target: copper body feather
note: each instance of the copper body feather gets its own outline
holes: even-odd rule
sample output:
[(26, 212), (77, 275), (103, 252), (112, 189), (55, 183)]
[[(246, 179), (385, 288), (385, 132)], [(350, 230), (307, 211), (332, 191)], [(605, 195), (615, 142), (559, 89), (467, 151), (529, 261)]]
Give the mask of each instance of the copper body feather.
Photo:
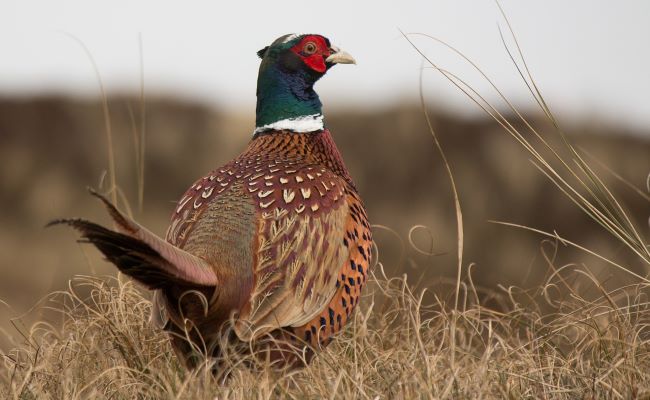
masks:
[(123, 272), (154, 290), (153, 320), (170, 333), (170, 340), (181, 360), (189, 367), (196, 367), (203, 356), (219, 356), (223, 337), (238, 342), (264, 344), (263, 338), (281, 339), (288, 346), (271, 349), (273, 359), (294, 365), (299, 357), (285, 349), (296, 348), (306, 361), (344, 327), (358, 303), (361, 291), (367, 281), (372, 242), (370, 227), (362, 202), (328, 130), (306, 133), (275, 131), (256, 135), (244, 152), (234, 160), (197, 181), (183, 196), (175, 209), (165, 240), (155, 235), (121, 213), (101, 195), (92, 192), (103, 201), (115, 223), (116, 231), (81, 219), (53, 221), (73, 226)]
[[(166, 236), (169, 243), (201, 258), (213, 266), (219, 282), (214, 293), (208, 293), (211, 300), (207, 314), (213, 313), (208, 326), (199, 323), (197, 328), (204, 339), (219, 334), (219, 329), (231, 320), (238, 339), (248, 341), (279, 330), (313, 347), (318, 347), (328, 342), (332, 335), (342, 329), (359, 300), (360, 293), (367, 280), (372, 239), (365, 209), (328, 130), (310, 133), (278, 132), (258, 135), (241, 155), (196, 182), (179, 201)], [(202, 314), (203, 305), (187, 301), (180, 311), (177, 306), (182, 290), (174, 289), (161, 289), (156, 302), (172, 323), (172, 331), (182, 325), (182, 317)]]

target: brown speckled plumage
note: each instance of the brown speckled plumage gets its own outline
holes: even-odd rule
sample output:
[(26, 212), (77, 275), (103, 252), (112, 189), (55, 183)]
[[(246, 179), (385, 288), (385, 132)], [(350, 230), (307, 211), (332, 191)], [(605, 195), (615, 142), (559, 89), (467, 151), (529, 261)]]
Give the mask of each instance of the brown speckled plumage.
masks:
[[(368, 273), (372, 241), (371, 231), (362, 202), (328, 130), (310, 133), (274, 132), (256, 136), (240, 156), (197, 181), (182, 197), (174, 211), (166, 239), (170, 249), (152, 239), (156, 235), (151, 234), (107, 204), (122, 233), (116, 233), (85, 221), (66, 221), (81, 230), (87, 239), (98, 246), (122, 271), (143, 281), (157, 291), (154, 300), (154, 319), (172, 334), (172, 344), (188, 365), (194, 365), (192, 348), (182, 338), (185, 319), (192, 320), (191, 338), (211, 344), (211, 355), (219, 355), (218, 339), (231, 327), (239, 341), (252, 341), (268, 335), (309, 347), (308, 356), (330, 342), (332, 336), (343, 328), (357, 304)], [(114, 257), (117, 249), (101, 247), (103, 242), (114, 242), (116, 238), (130, 239), (132, 235), (152, 254), (169, 254), (171, 249), (186, 257), (195, 257), (215, 272), (216, 286), (191, 284), (190, 280), (164, 276), (154, 262), (145, 272), (149, 278), (144, 279)], [(186, 294), (192, 290), (201, 292), (208, 301), (208, 308), (194, 296)], [(99, 229), (105, 235), (97, 241)]]
[[(360, 292), (367, 278), (372, 239), (364, 208), (329, 132), (325, 130), (313, 133), (275, 132), (257, 136), (239, 157), (196, 182), (180, 200), (167, 233), (167, 240), (172, 244), (202, 257), (215, 265), (229, 259), (227, 267), (241, 272), (223, 278), (220, 287), (238, 287), (239, 301), (226, 305), (237, 313), (235, 328), (238, 337), (249, 340), (282, 327), (312, 345), (321, 345), (344, 326), (359, 299)], [(224, 227), (203, 222), (231, 219), (235, 222), (243, 215), (247, 218), (253, 208), (255, 212), (254, 222), (244, 226)], [(247, 240), (224, 240), (225, 231), (236, 233)], [(230, 303), (237, 293), (226, 295), (222, 292), (215, 300), (216, 307), (222, 307), (220, 298), (225, 296)], [(173, 305), (176, 301), (173, 295), (168, 297)]]

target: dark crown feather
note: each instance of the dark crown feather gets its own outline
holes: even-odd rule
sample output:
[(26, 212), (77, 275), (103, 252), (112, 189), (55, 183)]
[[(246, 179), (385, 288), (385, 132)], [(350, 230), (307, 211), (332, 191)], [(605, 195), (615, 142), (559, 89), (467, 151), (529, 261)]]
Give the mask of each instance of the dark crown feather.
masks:
[(265, 58), (264, 57), (264, 56), (269, 48), (269, 46), (267, 46), (257, 52), (258, 57), (261, 59)]

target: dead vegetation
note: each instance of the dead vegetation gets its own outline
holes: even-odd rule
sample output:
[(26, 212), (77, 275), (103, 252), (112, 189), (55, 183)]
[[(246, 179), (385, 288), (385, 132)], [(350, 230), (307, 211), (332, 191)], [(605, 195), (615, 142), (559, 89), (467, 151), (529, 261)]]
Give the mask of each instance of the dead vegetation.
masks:
[(453, 295), (425, 303), (423, 293), (413, 293), (406, 278), (385, 278), (381, 264), (375, 267), (373, 280), (351, 325), (304, 370), (276, 371), (262, 361), (232, 353), (224, 355), (225, 367), (214, 377), (207, 367), (190, 374), (179, 365), (163, 332), (155, 331), (148, 322), (150, 303), (131, 282), (113, 278), (75, 277), (68, 290), (52, 294), (39, 305), (59, 311), (63, 324), (61, 330), (43, 321), (18, 336), (15, 349), (3, 357), (0, 397), (19, 399), (125, 399), (140, 398), (163, 399), (336, 398), (363, 399), (386, 398), (644, 398), (650, 395), (650, 315), (647, 284), (639, 283), (609, 291), (586, 269), (577, 265), (553, 266), (550, 258), (549, 276), (544, 286), (532, 292), (512, 287), (488, 294), (494, 307), (483, 306), (487, 299), (482, 290), (473, 286), (470, 273), (461, 283), (458, 309), (453, 309)]

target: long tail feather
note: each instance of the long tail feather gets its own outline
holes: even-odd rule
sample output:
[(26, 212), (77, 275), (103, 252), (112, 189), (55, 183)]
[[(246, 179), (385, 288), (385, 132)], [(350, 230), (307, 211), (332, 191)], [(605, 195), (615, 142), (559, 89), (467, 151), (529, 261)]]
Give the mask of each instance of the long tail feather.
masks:
[(63, 224), (71, 226), (80, 232), (84, 241), (92, 244), (99, 249), (109, 261), (117, 266), (119, 270), (139, 281), (151, 289), (161, 289), (171, 285), (180, 284), (191, 286), (217, 286), (217, 278), (213, 268), (204, 260), (170, 244), (141, 226), (118, 211), (106, 198), (91, 190), (91, 193), (102, 201), (116, 224), (119, 232), (114, 231), (92, 222), (81, 219), (61, 219), (50, 222), (47, 226)]

